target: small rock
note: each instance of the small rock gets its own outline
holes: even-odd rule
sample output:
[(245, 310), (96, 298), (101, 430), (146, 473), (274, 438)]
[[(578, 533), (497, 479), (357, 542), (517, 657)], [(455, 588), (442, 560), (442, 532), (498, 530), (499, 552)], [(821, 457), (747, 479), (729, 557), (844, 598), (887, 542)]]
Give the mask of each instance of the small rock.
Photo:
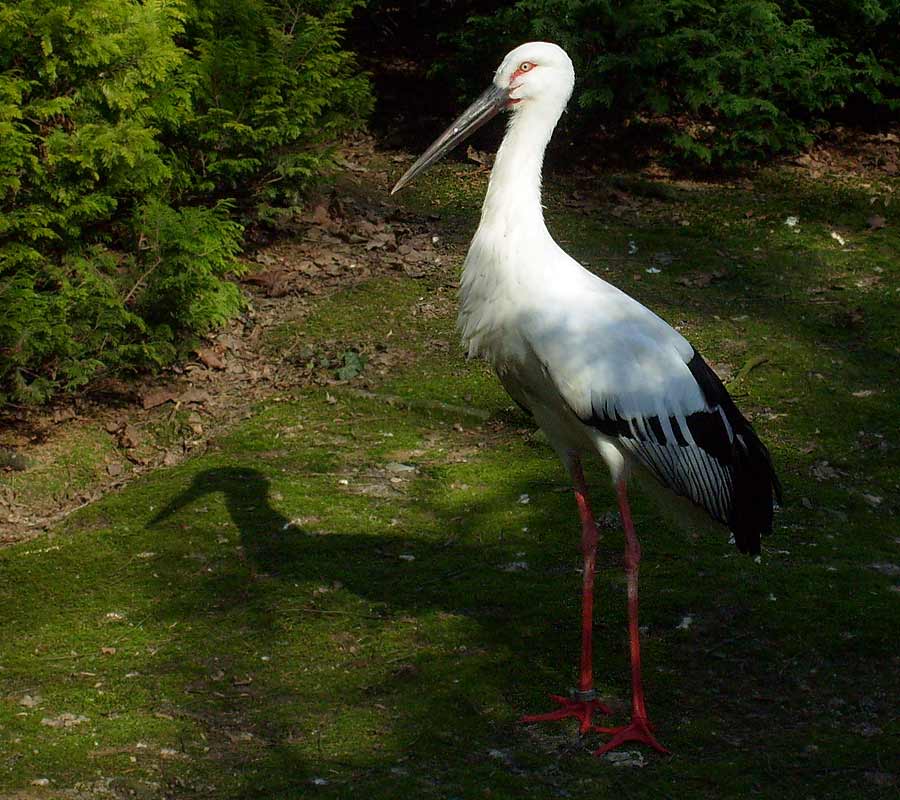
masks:
[(19, 705), (20, 705), (26, 708), (34, 708), (42, 702), (42, 698), (38, 694), (33, 696), (29, 694), (25, 694), (19, 701)]
[(867, 722), (863, 722), (851, 727), (853, 731), (861, 736), (868, 738), (879, 735), (883, 733), (883, 729)]
[(489, 749), (487, 754), (491, 758), (500, 761), (508, 766), (512, 766), (512, 759), (510, 753), (506, 751), (498, 749)]
[(810, 472), (815, 479), (821, 482), (827, 481), (831, 481), (839, 477), (844, 473), (830, 465), (828, 461), (821, 460), (814, 463), (810, 470)]
[(48, 718), (46, 717), (41, 720), (41, 725), (54, 728), (68, 728), (73, 727), (88, 721), (88, 717), (81, 715), (76, 715), (66, 712), (55, 718)]
[(895, 774), (876, 770), (872, 770), (864, 773), (866, 779), (871, 783), (878, 786), (888, 786), (895, 785), (897, 781), (897, 777)]
[(663, 266), (668, 266), (672, 264), (674, 260), (674, 256), (670, 253), (666, 251), (660, 251), (653, 254), (653, 261)]
[(417, 472), (417, 467), (413, 465), (397, 462), (390, 462), (385, 465), (385, 469), (390, 472), (400, 473), (407, 472)]
[(643, 754), (638, 751), (613, 751), (605, 755), (606, 760), (616, 767), (636, 767), (640, 768), (644, 767), (646, 763)]

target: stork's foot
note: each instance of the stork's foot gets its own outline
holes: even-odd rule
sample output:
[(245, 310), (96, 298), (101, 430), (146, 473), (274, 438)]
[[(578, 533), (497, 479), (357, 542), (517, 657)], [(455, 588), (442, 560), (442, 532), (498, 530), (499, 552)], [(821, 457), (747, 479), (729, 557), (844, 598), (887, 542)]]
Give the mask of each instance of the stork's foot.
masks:
[(613, 738), (594, 752), (594, 756), (600, 756), (620, 746), (626, 742), (634, 741), (648, 745), (662, 754), (667, 754), (671, 752), (661, 745), (652, 734), (652, 725), (646, 717), (635, 716), (629, 724), (625, 726), (607, 728), (597, 726), (593, 726), (592, 730), (602, 733), (613, 734)]
[(551, 694), (550, 699), (561, 707), (546, 713), (522, 716), (519, 722), (528, 723), (562, 720), (571, 717), (578, 719), (581, 733), (585, 733), (592, 728), (592, 716), (595, 714), (603, 716), (607, 716), (613, 713), (609, 707), (596, 699), (594, 690), (587, 692), (573, 691), (571, 697)]

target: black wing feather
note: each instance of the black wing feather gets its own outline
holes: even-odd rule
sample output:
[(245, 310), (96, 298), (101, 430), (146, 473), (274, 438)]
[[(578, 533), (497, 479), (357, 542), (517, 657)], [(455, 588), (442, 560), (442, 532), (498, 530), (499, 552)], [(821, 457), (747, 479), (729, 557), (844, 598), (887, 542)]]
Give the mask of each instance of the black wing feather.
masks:
[(715, 519), (729, 527), (741, 552), (760, 553), (760, 536), (772, 532), (773, 500), (781, 501), (781, 487), (774, 470), (769, 452), (735, 404), (716, 374), (696, 351), (687, 365), (702, 392), (707, 408), (685, 416), (669, 416), (666, 424), (657, 416), (623, 419), (615, 409), (593, 407), (591, 417), (583, 421), (606, 435), (617, 439), (666, 486), (703, 508)]

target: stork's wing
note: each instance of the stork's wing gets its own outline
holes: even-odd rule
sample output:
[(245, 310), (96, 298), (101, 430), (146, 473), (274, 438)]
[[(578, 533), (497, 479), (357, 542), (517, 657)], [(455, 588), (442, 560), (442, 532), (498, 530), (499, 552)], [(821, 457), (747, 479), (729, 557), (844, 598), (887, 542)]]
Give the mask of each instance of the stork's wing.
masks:
[[(773, 498), (780, 498), (780, 488), (769, 454), (712, 369), (683, 337), (630, 297), (620, 295), (619, 318), (612, 325), (607, 320), (565, 337), (570, 346), (567, 351), (541, 360), (560, 394), (581, 421), (616, 441), (663, 484), (677, 494), (686, 497), (731, 529), (740, 552), (759, 553), (760, 536), (772, 530)], [(536, 350), (554, 349), (553, 341), (539, 336)], [(620, 306), (624, 297), (631, 303)]]
[(736, 406), (713, 371), (696, 351), (687, 366), (703, 394), (706, 406), (688, 413), (659, 414), (624, 417), (608, 405), (593, 409), (591, 416), (583, 421), (609, 436), (614, 437), (663, 483), (677, 494), (688, 498), (731, 529), (740, 552), (759, 553), (761, 536), (772, 531), (773, 495), (780, 500), (781, 490), (767, 450)]

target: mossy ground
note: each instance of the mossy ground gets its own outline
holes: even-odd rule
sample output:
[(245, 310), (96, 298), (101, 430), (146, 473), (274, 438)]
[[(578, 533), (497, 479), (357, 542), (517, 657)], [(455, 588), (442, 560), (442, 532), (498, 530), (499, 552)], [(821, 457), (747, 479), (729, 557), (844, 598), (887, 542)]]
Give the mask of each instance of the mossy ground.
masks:
[[(276, 348), (299, 336), (403, 350), (404, 356), (365, 396), (350, 384), (302, 389), (271, 399), (199, 457), (152, 474), (78, 512), (45, 537), (0, 551), (0, 790), (22, 797), (395, 798), (603, 798), (613, 791), (630, 798), (895, 797), (898, 775), (897, 549), (900, 478), (896, 416), (900, 391), (898, 226), (883, 205), (893, 186), (808, 180), (775, 168), (742, 185), (675, 186), (665, 197), (617, 199), (607, 179), (548, 181), (549, 226), (570, 251), (679, 327), (730, 379), (729, 386), (770, 448), (785, 486), (785, 505), (760, 565), (738, 555), (725, 540), (687, 535), (639, 496), (633, 502), (644, 553), (641, 588), (646, 688), (652, 717), (672, 757), (645, 752), (643, 768), (617, 766), (589, 754), (601, 737), (579, 738), (571, 725), (520, 726), (518, 716), (548, 707), (545, 694), (573, 684), (578, 641), (578, 525), (563, 470), (482, 364), (464, 362), (453, 329), (455, 270), (477, 214), (484, 176), (445, 164), (408, 192), (408, 207), (440, 214), (448, 269), (423, 279), (387, 276), (323, 300), (301, 329), (279, 328)], [(620, 530), (604, 527), (599, 574), (596, 645), (599, 688), (625, 714), (629, 689)], [(601, 469), (592, 471), (597, 513), (612, 508), (612, 494)], [(891, 224), (869, 231), (873, 201)], [(589, 201), (576, 208), (565, 202), (577, 192)]]

